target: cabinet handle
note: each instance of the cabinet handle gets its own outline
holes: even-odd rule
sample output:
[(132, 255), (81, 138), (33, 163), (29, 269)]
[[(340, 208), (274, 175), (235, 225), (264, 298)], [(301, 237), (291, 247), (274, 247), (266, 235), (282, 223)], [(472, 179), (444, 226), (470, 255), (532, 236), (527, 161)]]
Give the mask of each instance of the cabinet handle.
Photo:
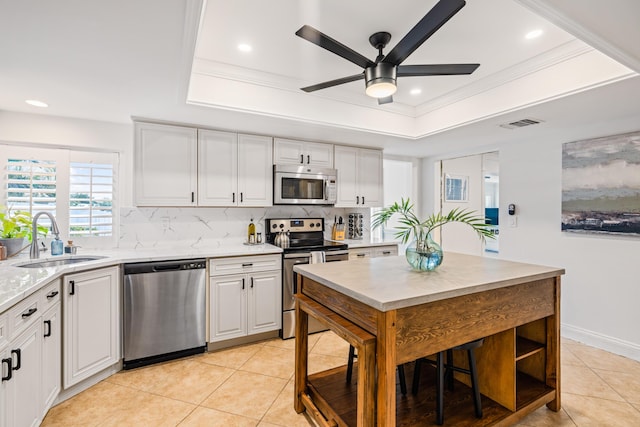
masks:
[(240, 201), (242, 204), (243, 200), (243, 192), (241, 192), (240, 195)]
[(304, 156), (305, 155), (301, 154), (301, 158), (300, 163), (303, 164), (304, 162)]
[(233, 192), (232, 195), (232, 202), (235, 203), (235, 192)]
[(195, 201), (195, 193), (193, 192), (191, 192), (191, 202), (194, 203)]
[(310, 155), (307, 155), (307, 164), (310, 164)]
[(51, 335), (51, 320), (47, 320), (43, 322), (46, 327), (46, 332), (44, 333), (44, 337), (50, 337)]
[(75, 295), (75, 282), (76, 281), (72, 280), (70, 282), (69, 280), (70, 290), (70, 295)]
[(10, 358), (4, 358), (6, 359), (2, 359), (2, 369), (5, 363), (6, 364), (8, 368), (8, 372), (6, 376), (2, 375), (1, 380), (2, 382), (11, 380), (12, 376), (12, 359)]
[(254, 284), (254, 279), (255, 278), (251, 277), (251, 284), (250, 286), (253, 290)]
[(252, 267), (253, 265), (253, 263), (243, 263), (242, 266), (243, 268), (248, 267)]
[(362, 203), (364, 206), (365, 202), (365, 198), (366, 197), (362, 196)]
[(23, 319), (31, 316), (35, 313), (37, 312), (37, 308), (33, 307), (35, 308), (31, 308), (25, 312), (21, 314), (21, 316)]
[(366, 255), (365, 253), (361, 253), (356, 255), (357, 257), (361, 257), (361, 258), (366, 256)]
[(391, 253), (391, 251), (383, 251), (382, 254), (385, 255), (390, 255)]
[(21, 367), (21, 349), (14, 349), (16, 350), (11, 350), (11, 356), (13, 359), (13, 354), (16, 354), (17, 356), (17, 361), (16, 366), (11, 369), (15, 371), (16, 371), (20, 369)]
[(47, 299), (51, 299), (55, 297), (60, 292), (56, 291), (53, 291), (47, 295), (46, 296)]
[(242, 288), (244, 291), (245, 287), (245, 280), (243, 277), (242, 282)]
[(359, 202), (360, 196), (356, 196), (356, 204), (360, 204), (360, 200)]

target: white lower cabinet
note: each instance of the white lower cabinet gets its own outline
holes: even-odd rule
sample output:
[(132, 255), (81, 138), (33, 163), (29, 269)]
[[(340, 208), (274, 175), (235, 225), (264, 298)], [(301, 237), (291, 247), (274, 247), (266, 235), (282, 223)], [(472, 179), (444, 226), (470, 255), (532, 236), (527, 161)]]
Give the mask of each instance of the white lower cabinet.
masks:
[(41, 388), (41, 362), (42, 352), (41, 325), (37, 320), (20, 335), (10, 343), (9, 348), (3, 356), (3, 385), (5, 397), (6, 411), (2, 411), (6, 416), (6, 426), (16, 427), (37, 426), (41, 420), (43, 403), (39, 400)]
[(44, 406), (42, 413), (43, 418), (50, 407), (51, 408), (60, 391), (61, 381), (61, 336), (62, 338), (60, 302), (57, 302), (42, 316), (42, 399)]
[(119, 267), (111, 267), (63, 276), (63, 311), (64, 315), (63, 354), (63, 385), (65, 389), (80, 382), (85, 379), (118, 362), (120, 355)]
[(281, 259), (280, 255), (263, 255), (259, 256), (237, 257), (210, 259), (210, 343), (280, 329), (281, 325), (281, 306), (282, 290)]

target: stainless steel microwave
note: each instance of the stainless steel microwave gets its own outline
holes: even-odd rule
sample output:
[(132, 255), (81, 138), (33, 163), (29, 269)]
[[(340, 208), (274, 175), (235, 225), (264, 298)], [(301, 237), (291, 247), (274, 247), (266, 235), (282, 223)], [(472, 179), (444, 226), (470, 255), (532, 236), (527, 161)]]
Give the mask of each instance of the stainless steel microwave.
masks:
[(274, 198), (273, 203), (278, 205), (287, 204), (316, 205), (332, 205), (336, 203), (337, 191), (336, 183), (337, 173), (336, 169), (320, 168), (314, 168), (306, 166), (286, 165), (274, 165), (274, 189), (273, 194)]

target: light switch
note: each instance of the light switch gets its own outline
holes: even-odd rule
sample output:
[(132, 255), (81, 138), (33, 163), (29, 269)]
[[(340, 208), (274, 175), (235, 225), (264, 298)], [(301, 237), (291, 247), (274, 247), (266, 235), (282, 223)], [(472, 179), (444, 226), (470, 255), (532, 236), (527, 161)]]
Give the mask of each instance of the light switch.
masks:
[(510, 215), (512, 216), (508, 216), (509, 226), (512, 227), (517, 227), (517, 215)]

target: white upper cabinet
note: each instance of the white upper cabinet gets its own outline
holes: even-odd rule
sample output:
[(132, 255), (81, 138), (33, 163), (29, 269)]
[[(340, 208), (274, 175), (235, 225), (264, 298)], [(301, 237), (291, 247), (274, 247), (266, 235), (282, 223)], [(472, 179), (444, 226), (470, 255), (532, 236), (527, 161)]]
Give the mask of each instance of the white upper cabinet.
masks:
[(148, 123), (135, 123), (135, 202), (137, 206), (196, 206), (197, 178), (197, 130), (192, 128)]
[(204, 130), (198, 130), (198, 181), (199, 185), (198, 200), (198, 206), (272, 206), (272, 137), (247, 135), (216, 131)]
[(272, 137), (244, 135), (233, 133), (149, 123), (136, 123), (135, 160), (135, 202), (137, 206), (272, 206), (272, 184), (273, 144)]
[(380, 150), (365, 149), (343, 146), (335, 146), (335, 166), (338, 172), (337, 181), (337, 196), (336, 207), (378, 207), (383, 205), (383, 185), (382, 154)]
[(237, 205), (238, 198), (238, 141), (237, 134), (233, 133), (205, 130), (198, 130), (199, 151), (198, 162), (198, 181), (199, 185), (198, 198), (198, 204), (202, 206), (232, 206)]
[(274, 143), (274, 164), (287, 164), (311, 166), (321, 168), (333, 168), (334, 164), (334, 146), (331, 144), (275, 138)]

